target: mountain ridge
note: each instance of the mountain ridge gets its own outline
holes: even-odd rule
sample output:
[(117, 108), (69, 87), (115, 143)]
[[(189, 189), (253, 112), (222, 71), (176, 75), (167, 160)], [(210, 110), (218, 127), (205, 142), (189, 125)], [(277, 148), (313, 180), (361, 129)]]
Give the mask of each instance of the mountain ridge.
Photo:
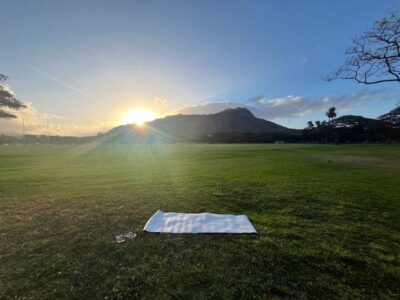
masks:
[(237, 108), (230, 108), (214, 114), (192, 115), (186, 115), (180, 114), (157, 119), (146, 123), (144, 128), (137, 127), (132, 124), (118, 126), (107, 132), (104, 137), (111, 137), (113, 141), (120, 139), (132, 138), (137, 139), (144, 135), (143, 132), (146, 132), (146, 139), (182, 141), (194, 140), (203, 135), (210, 135), (218, 133), (265, 133), (285, 135), (291, 136), (300, 134), (300, 130), (288, 128), (267, 120), (258, 118), (246, 108), (239, 107)]

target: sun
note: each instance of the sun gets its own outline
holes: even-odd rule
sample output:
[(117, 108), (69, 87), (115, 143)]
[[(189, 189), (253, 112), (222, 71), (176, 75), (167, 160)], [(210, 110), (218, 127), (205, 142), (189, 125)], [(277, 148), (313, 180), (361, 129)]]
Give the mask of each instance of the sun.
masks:
[(126, 113), (122, 120), (122, 124), (124, 125), (129, 124), (134, 124), (140, 126), (141, 126), (146, 122), (154, 120), (156, 116), (153, 112), (143, 109), (135, 109)]

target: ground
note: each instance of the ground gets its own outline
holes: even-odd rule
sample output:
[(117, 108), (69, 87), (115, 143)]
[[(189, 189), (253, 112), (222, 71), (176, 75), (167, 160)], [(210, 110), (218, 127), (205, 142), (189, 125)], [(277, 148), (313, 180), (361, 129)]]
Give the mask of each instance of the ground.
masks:
[[(131, 298), (214, 298), (219, 299), (240, 298), (398, 298), (400, 292), (400, 146), (365, 145), (187, 145), (166, 145), (0, 146), (0, 298), (52, 299), (57, 298)], [(142, 229), (150, 216), (158, 210), (179, 212), (204, 212), (246, 214), (257, 229), (259, 235), (167, 235), (143, 233)], [(124, 231), (138, 232), (137, 239), (118, 245), (114, 243), (113, 235)]]

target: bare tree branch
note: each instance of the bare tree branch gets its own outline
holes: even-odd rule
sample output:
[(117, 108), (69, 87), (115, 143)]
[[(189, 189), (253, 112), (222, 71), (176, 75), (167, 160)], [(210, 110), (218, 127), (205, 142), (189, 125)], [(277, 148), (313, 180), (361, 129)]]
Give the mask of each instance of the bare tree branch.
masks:
[(344, 52), (348, 57), (343, 65), (332, 73), (325, 77), (325, 80), (330, 81), (338, 79), (348, 79), (356, 81), (363, 84), (376, 84), (386, 82), (400, 82), (400, 15), (398, 11), (394, 11), (388, 18), (375, 22), (374, 26), (362, 35), (353, 39), (353, 45)]

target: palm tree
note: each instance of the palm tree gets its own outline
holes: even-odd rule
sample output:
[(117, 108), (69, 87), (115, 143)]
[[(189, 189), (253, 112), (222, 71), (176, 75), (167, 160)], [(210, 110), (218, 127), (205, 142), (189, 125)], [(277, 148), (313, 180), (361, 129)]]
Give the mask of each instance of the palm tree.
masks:
[(335, 107), (331, 107), (331, 109), (330, 107), (326, 113), (327, 118), (328, 116), (329, 122), (330, 124), (331, 120), (331, 119), (335, 118), (337, 116), (336, 112), (336, 108)]

